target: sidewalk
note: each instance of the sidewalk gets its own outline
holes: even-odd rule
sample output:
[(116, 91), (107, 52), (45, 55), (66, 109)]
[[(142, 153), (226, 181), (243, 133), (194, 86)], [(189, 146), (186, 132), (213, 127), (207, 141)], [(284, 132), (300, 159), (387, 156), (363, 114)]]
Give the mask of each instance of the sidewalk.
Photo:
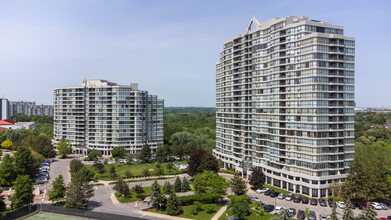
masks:
[(228, 199), (225, 205), (215, 214), (211, 220), (218, 220), (220, 217), (226, 210), (230, 203), (230, 199), (229, 201), (228, 197), (225, 197), (225, 199)]
[(151, 216), (159, 218), (167, 219), (180, 220), (190, 220), (187, 218), (185, 218), (173, 216), (167, 215), (151, 212), (144, 211), (140, 211), (139, 213), (147, 216)]

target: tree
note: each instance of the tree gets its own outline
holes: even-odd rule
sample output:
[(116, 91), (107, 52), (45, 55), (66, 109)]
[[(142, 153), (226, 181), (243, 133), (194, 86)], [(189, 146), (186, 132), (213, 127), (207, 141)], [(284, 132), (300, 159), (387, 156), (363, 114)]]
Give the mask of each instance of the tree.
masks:
[(163, 187), (163, 193), (168, 194), (170, 194), (172, 190), (172, 185), (167, 181), (166, 181)]
[(150, 159), (152, 155), (150, 146), (147, 144), (145, 144), (142, 148), (139, 154), (139, 159), (145, 162), (148, 162)]
[(67, 155), (72, 153), (72, 148), (69, 140), (62, 138), (57, 145), (57, 149), (60, 156), (61, 155), (62, 158), (66, 158)]
[(249, 181), (250, 185), (252, 185), (253, 189), (257, 189), (262, 188), (264, 183), (265, 183), (265, 178), (266, 178), (261, 168), (257, 167), (253, 168)]
[(88, 204), (89, 200), (94, 194), (93, 185), (89, 183), (89, 182), (81, 172), (77, 172), (72, 175), (72, 176), (70, 184), (68, 186), (66, 191), (65, 204), (68, 207), (86, 207)]
[(191, 154), (190, 157), (188, 169), (188, 174), (193, 177), (198, 174), (201, 173), (206, 170), (210, 170), (215, 172), (216, 173), (218, 172), (219, 168), (217, 160), (212, 154), (203, 149), (198, 149)]
[(115, 190), (121, 194), (121, 195), (126, 197), (126, 196), (130, 194), (129, 187), (126, 182), (121, 179), (119, 179), (116, 183), (114, 187), (112, 188)]
[(95, 149), (96, 148), (92, 149), (88, 154), (87, 159), (89, 161), (98, 161), (98, 157), (100, 153), (100, 151)]
[(7, 149), (11, 148), (13, 144), (12, 141), (8, 140), (6, 140), (1, 143), (1, 147)]
[(144, 193), (145, 192), (143, 188), (143, 187), (140, 186), (142, 185), (136, 185), (132, 188), (135, 193), (140, 194)]
[(372, 220), (376, 220), (379, 219), (375, 216), (377, 216), (377, 212), (373, 209), (372, 208), (370, 204), (368, 204), (364, 209), (362, 213), (358, 216), (358, 219)]
[(175, 192), (181, 192), (181, 187), (182, 183), (179, 177), (177, 177), (174, 184), (174, 188)]
[(72, 159), (70, 162), (70, 171), (69, 171), (71, 175), (72, 175), (80, 171), (84, 166), (84, 165), (81, 161), (76, 159)]
[(170, 154), (170, 150), (169, 146), (163, 145), (165, 144), (160, 144), (157, 149), (156, 152), (156, 157), (158, 161), (162, 162), (166, 160), (168, 159), (166, 158), (168, 158)]
[(250, 212), (250, 208), (248, 203), (244, 202), (235, 202), (232, 207), (232, 211), (235, 217), (239, 219), (239, 220), (243, 220), (247, 218), (245, 217), (248, 216)]
[(53, 202), (56, 202), (61, 200), (64, 198), (66, 190), (66, 187), (64, 182), (63, 177), (62, 175), (59, 175), (53, 182), (52, 186), (54, 187), (49, 191), (49, 200)]
[(339, 197), (341, 196), (341, 183), (337, 182), (339, 181), (334, 180), (329, 186), (329, 190), (332, 192), (332, 196)]
[(34, 195), (33, 192), (34, 188), (33, 187), (32, 181), (29, 176), (30, 175), (19, 175), (16, 179), (14, 183), (13, 188), (15, 192), (11, 197), (10, 199), (12, 208), (18, 208), (29, 204), (33, 202)]
[(17, 151), (14, 155), (15, 166), (15, 170), (17, 175), (29, 175), (30, 179), (35, 179), (35, 177), (38, 172), (39, 163), (34, 158), (30, 149), (29, 148), (20, 146), (22, 147), (18, 147)]
[(1, 164), (0, 165), (0, 186), (4, 187), (11, 186), (16, 177), (15, 173), (14, 164), (14, 158), (8, 154), (6, 154), (3, 159)]
[(145, 176), (150, 176), (150, 172), (149, 169), (145, 168), (142, 170), (143, 176), (147, 177)]
[(200, 193), (209, 193), (226, 194), (226, 189), (229, 187), (230, 183), (225, 179), (212, 171), (205, 171), (201, 174), (197, 174), (199, 175), (195, 176), (193, 184), (195, 192)]
[(183, 159), (183, 156), (190, 154), (193, 150), (195, 146), (191, 146), (191, 143), (195, 136), (190, 133), (185, 131), (186, 132), (178, 132), (172, 135), (170, 139), (170, 141), (172, 144), (172, 150), (173, 154)]
[(113, 148), (111, 153), (113, 158), (124, 158), (125, 156), (125, 148), (123, 147), (117, 147)]
[(160, 176), (164, 175), (164, 170), (165, 169), (161, 168), (161, 166), (155, 169), (155, 174), (156, 176)]
[[(0, 196), (0, 214), (4, 212), (6, 209), (6, 204), (5, 204), (3, 196)], [(0, 192), (1, 194), (1, 190)]]
[(338, 218), (336, 208), (336, 204), (337, 203), (333, 202), (332, 212), (330, 216), (330, 220), (338, 220)]
[(157, 182), (157, 180), (155, 180), (151, 187), (151, 192), (150, 196), (152, 205), (156, 208), (160, 207), (161, 208), (162, 206), (165, 207), (166, 201), (166, 199), (163, 194), (162, 194), (160, 185)]
[(182, 213), (182, 208), (180, 199), (177, 197), (174, 191), (175, 190), (172, 190), (169, 197), (167, 201), (166, 209), (167, 213), (168, 214), (172, 216), (178, 215)]
[(236, 195), (242, 195), (246, 193), (248, 189), (247, 188), (245, 181), (237, 174), (235, 174), (235, 175), (231, 180), (231, 188), (232, 192)]
[(181, 186), (181, 190), (182, 192), (186, 192), (190, 191), (190, 185), (188, 181), (184, 176), (182, 182)]
[(46, 158), (51, 158), (55, 157), (55, 153), (54, 148), (51, 142), (51, 138), (47, 135), (43, 134), (38, 135), (40, 136), (29, 135), (28, 137), (34, 137), (35, 140), (30, 144), (32, 145), (25, 145), (23, 146), (28, 146), (38, 153), (43, 155)]
[(125, 174), (126, 178), (131, 178), (133, 174), (132, 174), (130, 170), (126, 170), (128, 171), (125, 171)]
[(305, 217), (309, 218), (310, 216), (311, 218), (311, 213), (308, 207), (307, 209), (306, 207), (305, 212)]
[(109, 176), (112, 178), (116, 178), (117, 177), (117, 173), (115, 167), (116, 166), (111, 166), (109, 172)]
[(352, 205), (350, 201), (351, 200), (347, 200), (345, 209), (343, 211), (343, 215), (342, 219), (345, 220), (355, 220), (355, 217), (352, 209)]

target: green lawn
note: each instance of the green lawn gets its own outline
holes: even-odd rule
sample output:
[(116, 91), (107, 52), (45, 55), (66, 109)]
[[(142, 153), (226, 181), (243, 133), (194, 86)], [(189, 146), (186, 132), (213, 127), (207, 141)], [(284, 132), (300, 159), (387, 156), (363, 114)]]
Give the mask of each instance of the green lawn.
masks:
[[(202, 206), (204, 210), (200, 211), (199, 211), (197, 215), (192, 215), (191, 212), (192, 207), (190, 206), (182, 206), (183, 211), (184, 212), (176, 217), (190, 218), (188, 219), (204, 220), (211, 219), (226, 202), (227, 201), (223, 201), (219, 203), (207, 204), (203, 204)], [(210, 213), (206, 213), (205, 208), (208, 204), (209, 205), (213, 206), (214, 210), (214, 212), (209, 214)], [(147, 211), (158, 213), (160, 213), (159, 210), (153, 209), (151, 209)], [(162, 211), (161, 214), (163, 214), (167, 215), (167, 213), (166, 211)]]
[[(149, 181), (160, 180), (172, 179), (176, 177), (160, 177), (158, 178), (148, 178), (144, 179), (132, 180), (125, 181), (126, 183), (141, 182)], [(109, 185), (115, 185), (116, 183), (116, 181), (112, 182), (110, 182)]]
[[(111, 180), (115, 180), (115, 178), (111, 178), (109, 175), (109, 171), (112, 166), (114, 166), (118, 175), (122, 177), (125, 177), (125, 173), (129, 170), (131, 172), (132, 176), (141, 176), (143, 175), (143, 171), (144, 169), (148, 169), (152, 176), (158, 162), (154, 162), (156, 163), (149, 163), (129, 164), (131, 165), (125, 164), (106, 164), (105, 167), (105, 172), (102, 174), (98, 174), (100, 175), (99, 180), (109, 181)], [(173, 174), (175, 173), (180, 175), (181, 171), (174, 167), (168, 171), (166, 165), (173, 163), (171, 162), (165, 162), (160, 164), (163, 169), (165, 175)], [(94, 166), (89, 165), (87, 166), (86, 166), (89, 170), (95, 173), (99, 172), (98, 171)], [(176, 161), (179, 163), (187, 164), (187, 162), (185, 161)]]
[(83, 219), (81, 218), (73, 217), (62, 215), (58, 215), (54, 214), (44, 213), (40, 212), (40, 213), (33, 215), (25, 219), (30, 220), (39, 220), (43, 219), (50, 220), (72, 220)]
[[(130, 195), (126, 196), (127, 197), (122, 197), (120, 193), (118, 192), (115, 193), (115, 195), (117, 199), (120, 203), (126, 203), (138, 201), (141, 201), (141, 198), (137, 197), (137, 193), (134, 192), (133, 189), (130, 189)], [(146, 196), (148, 196), (150, 195), (152, 190), (150, 189), (153, 187), (149, 186), (147, 187), (143, 187), (143, 188), (145, 192), (140, 195)], [(162, 186), (161, 188), (163, 188)]]

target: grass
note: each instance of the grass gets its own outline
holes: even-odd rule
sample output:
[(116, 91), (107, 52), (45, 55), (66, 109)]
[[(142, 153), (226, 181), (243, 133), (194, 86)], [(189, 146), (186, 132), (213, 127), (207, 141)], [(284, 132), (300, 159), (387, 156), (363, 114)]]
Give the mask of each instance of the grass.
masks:
[[(262, 216), (257, 216), (257, 211), (253, 209), (250, 209), (250, 215), (247, 216), (246, 220), (257, 220), (261, 219), (264, 220), (268, 220), (272, 218), (272, 217), (276, 217), (276, 215), (267, 213), (265, 213), (265, 215), (261, 217)], [(218, 219), (219, 220), (227, 220), (226, 216), (228, 211), (228, 216), (233, 216), (232, 210), (231, 209), (227, 209)], [(255, 201), (254, 203), (250, 204), (250, 206), (251, 208), (256, 206), (255, 203), (256, 205)], [(294, 220), (290, 218), (289, 218), (289, 220)]]
[[(227, 201), (223, 201), (219, 203), (207, 204), (203, 204), (202, 206), (203, 210), (198, 212), (198, 214), (196, 215), (192, 215), (191, 209), (192, 211), (192, 207), (191, 205), (187, 206), (182, 206), (183, 212), (183, 213), (175, 217), (180, 217), (192, 219), (201, 220), (211, 219), (226, 202)], [(213, 207), (214, 211), (213, 213), (207, 213), (205, 209), (205, 208), (208, 204), (209, 205)], [(151, 209), (147, 211), (151, 211), (150, 212), (160, 213), (159, 210), (153, 209)], [(167, 215), (167, 212), (163, 210), (161, 214), (163, 214)]]
[[(126, 203), (138, 201), (142, 201), (140, 197), (137, 197), (137, 193), (134, 192), (133, 189), (130, 189), (130, 195), (124, 197), (123, 198), (119, 192), (116, 192), (114, 193), (117, 199), (120, 203)], [(145, 192), (140, 195), (144, 196), (148, 196), (150, 195), (152, 191), (152, 187), (150, 186), (146, 187), (143, 187), (144, 191)]]
[(223, 173), (235, 175), (237, 173), (233, 170), (220, 170), (217, 172), (222, 173)]
[[(290, 192), (279, 188), (277, 187), (272, 186), (264, 184), (264, 187), (267, 188), (271, 189), (275, 191), (286, 195), (291, 194), (295, 194), (294, 192)], [(304, 195), (298, 194), (296, 195), (300, 195), (302, 197), (309, 198), (309, 197)]]
[[(114, 166), (116, 170), (118, 176), (125, 177), (125, 175), (126, 171), (130, 171), (133, 177), (141, 176), (143, 175), (143, 171), (144, 169), (148, 169), (152, 175), (157, 166), (158, 162), (154, 162), (156, 163), (149, 163), (129, 164), (131, 165), (125, 164), (106, 164), (105, 167), (105, 171), (103, 174), (99, 174), (99, 180), (109, 181), (112, 180), (116, 180), (116, 178), (111, 178), (109, 175), (109, 171), (112, 166)], [(175, 173), (179, 174), (182, 172), (175, 167), (171, 168), (173, 169), (167, 170), (167, 164), (172, 164), (172, 162), (163, 162), (165, 163), (160, 163), (164, 171), (164, 175), (174, 174)], [(86, 166), (89, 170), (95, 173), (99, 172), (96, 168), (91, 165), (87, 165), (89, 166)], [(178, 163), (182, 163), (186, 164), (188, 162), (184, 161), (177, 161)]]
[[(136, 180), (132, 180), (124, 181), (127, 183), (138, 182), (142, 182), (155, 180), (159, 180), (172, 179), (176, 177), (160, 177), (158, 178), (149, 178)], [(116, 184), (116, 180), (115, 182), (110, 182), (109, 185), (114, 185)]]
[(66, 215), (60, 215), (44, 213), (41, 212), (41, 213), (36, 214), (31, 216), (25, 219), (30, 220), (38, 220), (42, 219), (51, 220), (72, 220), (81, 219), (81, 218), (65, 216)]

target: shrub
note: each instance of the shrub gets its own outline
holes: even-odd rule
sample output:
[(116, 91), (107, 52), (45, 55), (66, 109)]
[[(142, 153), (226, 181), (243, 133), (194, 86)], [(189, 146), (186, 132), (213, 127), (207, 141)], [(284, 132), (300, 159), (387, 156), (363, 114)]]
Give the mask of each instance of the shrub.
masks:
[(202, 207), (202, 203), (198, 201), (194, 201), (194, 204), (197, 209), (197, 211), (202, 211), (203, 210)]
[(132, 188), (135, 193), (140, 194), (144, 193), (145, 192), (143, 188), (143, 187), (140, 186), (140, 185), (136, 185)]
[(211, 214), (215, 212), (215, 208), (213, 207), (214, 206), (210, 204), (205, 206), (205, 211), (209, 214)]
[(235, 203), (240, 202), (244, 202), (250, 204), (251, 204), (251, 197), (247, 195), (229, 195), (231, 196), (227, 196), (231, 199), (231, 206)]
[(197, 215), (198, 213), (197, 207), (194, 205), (189, 206), (191, 207), (190, 210), (192, 215)]
[(125, 173), (126, 178), (131, 178), (132, 176), (132, 174), (128, 169)]
[(204, 204), (214, 203), (223, 197), (222, 196), (221, 194), (197, 194), (195, 195), (185, 196), (179, 197), (183, 206), (191, 205), (194, 204), (195, 201), (197, 201)]
[(149, 169), (145, 168), (144, 168), (142, 172), (143, 174), (143, 176), (150, 176), (150, 172)]

